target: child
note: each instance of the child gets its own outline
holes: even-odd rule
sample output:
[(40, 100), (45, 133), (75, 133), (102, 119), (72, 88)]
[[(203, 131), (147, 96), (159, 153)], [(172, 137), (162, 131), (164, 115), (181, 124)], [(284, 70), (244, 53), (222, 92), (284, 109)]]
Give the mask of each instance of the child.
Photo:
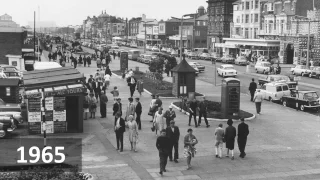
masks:
[(111, 94), (113, 94), (114, 100), (115, 103), (116, 101), (116, 100), (119, 96), (119, 89), (118, 91), (117, 86), (115, 86), (113, 91), (111, 91)]

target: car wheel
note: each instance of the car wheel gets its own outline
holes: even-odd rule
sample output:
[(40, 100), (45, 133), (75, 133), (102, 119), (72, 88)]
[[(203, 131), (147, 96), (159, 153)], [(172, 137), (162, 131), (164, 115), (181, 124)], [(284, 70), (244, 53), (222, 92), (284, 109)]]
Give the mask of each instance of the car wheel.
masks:
[(287, 101), (283, 101), (282, 103), (284, 107), (287, 107)]
[(305, 111), (305, 106), (304, 105), (300, 105), (300, 109), (301, 111)]
[(265, 70), (263, 70), (263, 74), (265, 74)]
[(222, 73), (222, 77), (225, 78), (225, 74)]
[(258, 69), (256, 69), (256, 73), (258, 73)]
[(272, 97), (269, 97), (268, 99), (271, 103), (273, 101)]
[(301, 73), (302, 78), (304, 75), (304, 73)]
[(6, 130), (0, 130), (0, 139), (3, 138), (5, 138), (7, 134)]
[(312, 78), (312, 74), (310, 72), (309, 77)]

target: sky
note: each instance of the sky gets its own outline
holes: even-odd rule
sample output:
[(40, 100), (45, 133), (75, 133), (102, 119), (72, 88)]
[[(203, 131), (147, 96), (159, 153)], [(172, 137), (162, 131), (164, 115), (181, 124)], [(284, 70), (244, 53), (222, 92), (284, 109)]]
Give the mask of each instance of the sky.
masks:
[(28, 22), (33, 21), (33, 15), (36, 10), (36, 21), (40, 20), (41, 21), (54, 21), (59, 26), (78, 25), (82, 24), (84, 19), (88, 16), (92, 17), (93, 15), (98, 16), (101, 14), (102, 10), (106, 10), (106, 14), (124, 18), (141, 17), (142, 14), (146, 14), (147, 18), (162, 20), (160, 19), (166, 20), (172, 16), (175, 17), (180, 17), (185, 14), (195, 13), (199, 6), (204, 6), (207, 10), (207, 5), (206, 0), (133, 0), (2, 0), (0, 8), (0, 16), (6, 13), (11, 16), (14, 21), (22, 26), (28, 25)]

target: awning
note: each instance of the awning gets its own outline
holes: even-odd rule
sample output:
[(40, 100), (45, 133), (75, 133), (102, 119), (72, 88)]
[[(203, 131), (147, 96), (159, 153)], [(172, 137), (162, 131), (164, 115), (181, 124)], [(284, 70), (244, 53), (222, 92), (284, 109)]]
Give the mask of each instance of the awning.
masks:
[[(45, 93), (45, 97), (62, 96), (73, 94), (77, 94), (86, 93), (87, 91), (86, 87), (82, 84), (74, 84), (72, 85), (60, 86), (56, 86), (44, 88)], [(34, 98), (40, 98), (42, 90), (40, 89), (32, 89), (34, 90), (29, 90), (25, 91), (25, 95), (23, 96), (27, 99)]]
[(218, 47), (227, 48), (238, 48), (236, 46), (231, 44), (230, 46), (230, 44), (220, 43), (214, 43), (214, 47)]
[(225, 42), (226, 46), (236, 46), (236, 47), (241, 45), (244, 46), (254, 46), (271, 47), (280, 47), (280, 40), (274, 40), (256, 39), (242, 39), (228, 38), (224, 38), (222, 39), (226, 41)]
[[(179, 35), (175, 35), (173, 36), (169, 36), (169, 40), (174, 40), (179, 41), (181, 38), (181, 36)], [(183, 40), (188, 40), (187, 36), (182, 36), (182, 41)]]

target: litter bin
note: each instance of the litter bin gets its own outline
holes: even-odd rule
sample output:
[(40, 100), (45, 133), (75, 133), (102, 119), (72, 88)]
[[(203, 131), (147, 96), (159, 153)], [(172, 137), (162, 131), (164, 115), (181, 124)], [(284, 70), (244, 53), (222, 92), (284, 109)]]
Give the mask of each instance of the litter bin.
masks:
[(139, 67), (137, 67), (139, 66), (135, 67), (135, 71), (138, 72), (139, 72)]

